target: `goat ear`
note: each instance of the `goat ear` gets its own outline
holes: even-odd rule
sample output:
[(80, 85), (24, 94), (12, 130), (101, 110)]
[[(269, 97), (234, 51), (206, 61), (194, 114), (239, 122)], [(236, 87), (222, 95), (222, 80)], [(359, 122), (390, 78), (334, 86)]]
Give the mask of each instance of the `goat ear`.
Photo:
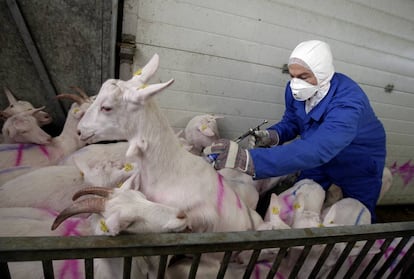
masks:
[(204, 135), (208, 137), (216, 136), (215, 135), (215, 134), (213, 130), (209, 126), (205, 124), (202, 124), (197, 127), (200, 132)]
[(325, 212), (322, 214), (326, 215), (323, 217), (323, 225), (326, 226), (332, 226), (334, 223), (335, 218), (336, 214), (337, 207), (334, 203), (329, 209), (328, 208), (326, 214)]
[(294, 206), (295, 211), (299, 212), (303, 212), (304, 211), (305, 203), (305, 195), (304, 197), (303, 193), (297, 192), (294, 202), (293, 206)]
[(134, 75), (128, 82), (132, 84), (136, 83), (140, 83), (140, 84), (148, 82), (149, 79), (154, 75), (158, 68), (159, 64), (159, 58), (158, 54), (154, 54), (153, 56), (147, 64), (141, 69), (137, 70), (134, 74)]
[(272, 193), (271, 196), (269, 206), (267, 210), (267, 213), (269, 221), (272, 221), (277, 215), (277, 218), (280, 218), (281, 208), (281, 204), (278, 196), (274, 193)]
[(170, 85), (174, 82), (174, 78), (164, 83), (154, 84), (148, 85), (148, 86), (136, 89), (131, 88), (126, 91), (124, 95), (124, 99), (129, 102), (131, 102), (137, 104), (144, 104), (146, 100)]
[(30, 124), (27, 120), (28, 119), (21, 119), (17, 118), (13, 120), (13, 127), (17, 130), (15, 131), (23, 132), (29, 130)]
[(215, 114), (212, 115), (214, 119), (222, 119), (226, 117), (223, 115), (213, 115)]

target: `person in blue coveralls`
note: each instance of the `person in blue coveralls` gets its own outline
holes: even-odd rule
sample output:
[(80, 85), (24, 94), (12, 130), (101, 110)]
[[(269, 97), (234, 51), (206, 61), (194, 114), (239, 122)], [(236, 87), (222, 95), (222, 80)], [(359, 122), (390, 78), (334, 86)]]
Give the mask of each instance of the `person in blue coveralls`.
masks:
[(386, 154), (386, 135), (382, 124), (375, 114), (366, 95), (357, 83), (344, 74), (335, 72), (331, 50), (327, 43), (316, 40), (301, 42), (290, 55), (288, 67), (291, 78), (285, 89), (285, 111), (281, 121), (265, 130), (257, 131), (254, 136), (256, 148), (246, 150), (234, 142), (226, 139), (219, 139), (203, 151), (205, 155), (216, 154), (215, 169), (234, 168), (253, 176), (254, 179), (282, 176), (300, 171), (298, 180), (307, 178), (319, 183), (326, 191), (333, 183), (340, 187), (344, 197), (350, 197), (359, 200), (370, 210), (373, 222), (375, 222), (375, 207), (380, 193)]

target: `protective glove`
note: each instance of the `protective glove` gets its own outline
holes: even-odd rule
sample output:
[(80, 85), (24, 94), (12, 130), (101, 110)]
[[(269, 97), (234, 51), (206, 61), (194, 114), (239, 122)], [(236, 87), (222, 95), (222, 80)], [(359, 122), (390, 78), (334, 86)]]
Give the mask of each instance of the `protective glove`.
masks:
[(247, 150), (240, 147), (236, 142), (225, 139), (219, 139), (204, 149), (203, 153), (206, 156), (214, 154), (217, 154), (217, 157), (214, 163), (214, 168), (218, 170), (225, 168), (231, 168), (236, 169), (252, 176), (254, 175), (254, 166), (250, 154)]
[(250, 149), (256, 147), (268, 147), (273, 145), (277, 145), (279, 142), (279, 137), (276, 131), (274, 130), (257, 130), (259, 131), (254, 131), (254, 135), (249, 136), (248, 141), (248, 149)]

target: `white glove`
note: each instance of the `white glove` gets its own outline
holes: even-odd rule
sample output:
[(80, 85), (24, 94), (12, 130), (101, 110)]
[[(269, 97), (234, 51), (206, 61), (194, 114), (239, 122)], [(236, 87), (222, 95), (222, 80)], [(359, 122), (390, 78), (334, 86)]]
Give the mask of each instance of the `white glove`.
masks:
[(257, 130), (259, 131), (254, 131), (254, 135), (249, 136), (248, 141), (248, 149), (250, 149), (256, 147), (266, 147), (274, 145), (277, 145), (279, 141), (279, 137), (276, 131), (272, 130)]

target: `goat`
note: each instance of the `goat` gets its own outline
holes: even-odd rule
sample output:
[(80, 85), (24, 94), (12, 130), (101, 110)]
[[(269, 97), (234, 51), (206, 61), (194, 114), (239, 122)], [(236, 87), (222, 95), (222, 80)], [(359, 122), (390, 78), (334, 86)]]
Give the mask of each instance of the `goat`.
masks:
[[(0, 118), (4, 120), (16, 114), (26, 111), (35, 109), (32, 104), (26, 101), (18, 100), (13, 96), (12, 92), (8, 88), (4, 87), (4, 92), (9, 102), (9, 106), (5, 109), (2, 111), (0, 111)], [(51, 123), (53, 119), (52, 118), (49, 114), (41, 110), (34, 114), (34, 115), (36, 119), (39, 126), (41, 126), (46, 125)]]
[[(90, 104), (90, 100), (88, 99), (73, 95), (70, 95), (72, 99), (75, 99), (76, 103), (73, 103), (68, 113), (67, 118), (62, 131), (60, 135), (51, 139), (50, 143), (46, 145), (26, 144), (0, 144), (0, 151), (1, 157), (0, 162), (0, 169), (21, 166), (43, 166), (56, 164), (59, 160), (83, 146), (86, 144), (80, 140), (76, 132), (77, 124), (87, 108)], [(63, 97), (67, 97), (64, 94)]]
[(191, 152), (197, 155), (201, 155), (204, 148), (212, 144), (214, 140), (216, 140), (220, 138), (219, 132), (216, 120), (224, 117), (210, 114), (204, 114), (195, 116), (188, 122), (184, 130), (185, 139), (187, 140), (188, 144), (192, 146)]
[(34, 115), (45, 107), (41, 107), (41, 108), (24, 111), (8, 117), (3, 125), (2, 129), (2, 133), (4, 137), (4, 143), (33, 143), (42, 145), (50, 143), (51, 136), (44, 131), (38, 126), (38, 122)]
[(44, 207), (59, 211), (67, 207), (71, 204), (67, 197), (87, 186), (94, 185), (99, 185), (103, 187), (118, 187), (127, 182), (131, 176), (136, 170), (132, 164), (109, 160), (98, 161), (100, 162), (85, 161), (76, 162), (75, 165), (62, 165), (41, 167), (19, 176), (6, 182), (0, 186), (0, 207)]
[(299, 198), (299, 202), (303, 200), (303, 204), (299, 211), (310, 212), (320, 215), (323, 204), (325, 197), (325, 192), (321, 186), (317, 183), (310, 179), (303, 179), (298, 181), (291, 187), (278, 195), (282, 203), (282, 207), (281, 211), (280, 216), (284, 222), (291, 226), (293, 224), (295, 216), (298, 212), (295, 207), (300, 205), (300, 203), (296, 202), (298, 193), (304, 196)]
[(48, 166), (39, 168), (23, 174), (6, 182), (0, 186), (0, 208), (13, 207), (45, 207), (60, 211), (70, 205), (70, 200), (66, 199), (76, 191), (90, 185), (84, 182), (84, 178), (80, 170), (74, 166)]
[[(81, 217), (74, 217), (51, 232), (50, 225), (57, 216), (64, 217), (81, 212), (92, 203), (102, 211), (104, 215), (112, 216), (111, 207), (111, 202), (105, 204), (106, 211), (103, 207), (102, 198), (93, 197), (79, 200), (60, 215), (54, 210), (47, 208), (3, 208), (0, 212), (0, 236), (70, 236), (105, 235), (111, 234), (106, 227), (112, 228), (110, 221), (102, 222), (102, 218), (94, 214), (87, 218)], [(139, 191), (128, 192), (116, 189), (112, 190), (89, 188), (75, 194), (76, 198), (88, 194), (97, 194), (105, 196), (111, 196), (111, 200), (114, 204), (121, 204), (126, 201), (133, 205), (134, 219), (130, 219), (124, 231), (134, 233), (146, 231), (173, 232), (179, 232), (187, 230), (187, 217), (180, 210), (160, 204), (149, 202)], [(122, 259), (94, 259), (94, 270), (95, 278), (122, 278)], [(25, 262), (23, 263), (9, 263), (9, 267), (12, 278), (27, 278), (29, 273), (31, 278), (43, 278), (41, 262)], [(84, 278), (81, 261), (75, 260), (53, 261), (55, 274), (59, 274), (59, 278), (68, 278), (65, 276), (73, 276), (73, 278)], [(136, 266), (138, 259), (133, 260), (132, 278), (143, 278), (144, 276)], [(115, 215), (120, 214), (116, 205), (113, 209)], [(105, 220), (110, 220), (110, 217)]]
[(81, 148), (77, 150), (65, 157), (61, 159), (58, 163), (60, 165), (76, 165), (81, 162), (88, 163), (90, 165), (96, 162), (101, 162), (106, 160), (109, 158), (113, 161), (117, 161), (126, 163), (126, 159), (125, 155), (128, 147), (128, 142), (117, 142), (115, 143), (100, 143), (90, 144)]
[(139, 74), (127, 81), (111, 79), (103, 84), (95, 100), (79, 123), (78, 128), (81, 139), (91, 143), (105, 138), (114, 133), (128, 140), (129, 144), (127, 155), (136, 158), (140, 174), (136, 177), (139, 189), (150, 200), (181, 209), (187, 214), (190, 225), (195, 232), (214, 231), (237, 231), (255, 228), (256, 224), (262, 221), (261, 217), (254, 211), (247, 207), (239, 197), (214, 169), (205, 160), (188, 152), (182, 148), (178, 139), (167, 121), (152, 98), (157, 93), (172, 84), (173, 80), (164, 83), (148, 85), (145, 84), (158, 68), (159, 58), (155, 54)]

